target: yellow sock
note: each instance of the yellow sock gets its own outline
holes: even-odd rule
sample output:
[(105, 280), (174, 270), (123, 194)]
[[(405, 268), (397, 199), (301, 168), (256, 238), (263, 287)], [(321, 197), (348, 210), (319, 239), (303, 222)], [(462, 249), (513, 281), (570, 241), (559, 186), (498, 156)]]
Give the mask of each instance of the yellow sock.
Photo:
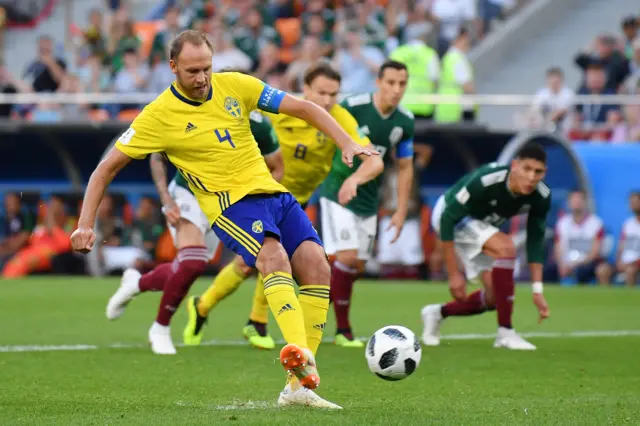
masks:
[(264, 278), (264, 292), (268, 303), (286, 342), (290, 344), (295, 344), (301, 347), (307, 347), (307, 340), (304, 321), (303, 312), (294, 290), (294, 281), (290, 274), (283, 272), (275, 272), (268, 275)]
[(235, 263), (231, 262), (222, 269), (216, 277), (213, 282), (200, 298), (197, 308), (200, 315), (203, 316), (207, 316), (210, 310), (220, 301), (235, 291), (246, 278), (243, 274), (236, 270)]
[(265, 295), (264, 284), (261, 274), (258, 274), (256, 280), (256, 284), (252, 306), (252, 309), (249, 318), (252, 321), (266, 324), (268, 321), (268, 313), (269, 305), (267, 299)]
[(321, 342), (325, 326), (329, 304), (330, 292), (329, 285), (306, 285), (300, 287), (298, 299), (303, 311), (304, 320), (308, 346), (315, 356)]

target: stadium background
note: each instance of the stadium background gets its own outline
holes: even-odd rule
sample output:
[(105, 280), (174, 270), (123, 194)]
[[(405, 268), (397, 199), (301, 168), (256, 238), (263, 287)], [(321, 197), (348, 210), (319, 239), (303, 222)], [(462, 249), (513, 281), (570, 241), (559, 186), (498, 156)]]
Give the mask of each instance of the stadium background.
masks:
[[(606, 2), (525, 0), (319, 1), (216, 1), (74, 0), (18, 2), (3, 0), (2, 4), (2, 121), (0, 125), (0, 194), (19, 193), (22, 213), (47, 230), (53, 221), (67, 236), (73, 228), (82, 189), (95, 165), (143, 105), (156, 95), (152, 86), (171, 80), (163, 66), (171, 27), (166, 26), (174, 10), (178, 28), (198, 28), (208, 31), (226, 55), (220, 59), (246, 70), (278, 87), (295, 92), (301, 90), (296, 80), (306, 66), (325, 52), (329, 57), (360, 50), (365, 57), (387, 56), (418, 31), (442, 54), (461, 27), (469, 29), (473, 45), (468, 53), (476, 93), (459, 102), (476, 104), (475, 120), (453, 124), (417, 118), (415, 143), (429, 145), (433, 151), (427, 167), (418, 171), (421, 241), (426, 261), (419, 271), (371, 268), (372, 275), (432, 278), (438, 273), (437, 262), (429, 263), (436, 244), (429, 222), (430, 209), (446, 187), (481, 163), (508, 160), (516, 148), (528, 140), (537, 139), (549, 149), (549, 184), (554, 192), (554, 206), (548, 222), (551, 248), (554, 223), (566, 208), (566, 195), (573, 189), (584, 189), (595, 212), (603, 219), (609, 243), (605, 255), (612, 262), (622, 223), (630, 214), (626, 197), (640, 182), (639, 114), (635, 112), (640, 78), (640, 41), (630, 36), (630, 26), (637, 29), (637, 5), (623, 0)], [(557, 126), (548, 120), (548, 111), (536, 107), (535, 90), (545, 85), (545, 71), (552, 66), (563, 69), (566, 86), (578, 92), (583, 83), (583, 71), (573, 60), (582, 51), (591, 56), (594, 40), (613, 43), (617, 57), (628, 70), (615, 88), (616, 98), (589, 101), (589, 106), (616, 104), (620, 114), (599, 124), (568, 120)], [(118, 231), (102, 245), (143, 245), (157, 261), (170, 259), (174, 253), (157, 205), (153, 210), (138, 207), (146, 197), (157, 203), (147, 161), (129, 165), (110, 186), (114, 209), (106, 213)], [(79, 267), (63, 238), (45, 246), (47, 260), (5, 274), (72, 272), (101, 275), (112, 272), (100, 266), (100, 258)], [(57, 82), (42, 83), (43, 54), (37, 52), (44, 36), (53, 42), (50, 57), (65, 63)], [(310, 22), (318, 15), (324, 19), (317, 38), (310, 34)], [(344, 75), (350, 87), (373, 88), (373, 71), (361, 86), (349, 81), (349, 72)], [(51, 213), (51, 199), (57, 197), (64, 201), (64, 212)], [(511, 232), (519, 232), (523, 221), (517, 219), (504, 226)], [(211, 264), (213, 272), (230, 257), (225, 252)], [(131, 68), (139, 80), (123, 74)], [(572, 106), (588, 104), (573, 97)], [(426, 103), (438, 103), (437, 98), (424, 97)], [(627, 140), (614, 139), (614, 134), (628, 135)], [(2, 256), (5, 264), (11, 260), (12, 253)], [(360, 35), (355, 41), (348, 38), (351, 33)], [(608, 79), (613, 72), (606, 61)], [(315, 205), (309, 213), (318, 218)], [(589, 56), (595, 64), (605, 61)], [(5, 232), (11, 228), (5, 220)]]

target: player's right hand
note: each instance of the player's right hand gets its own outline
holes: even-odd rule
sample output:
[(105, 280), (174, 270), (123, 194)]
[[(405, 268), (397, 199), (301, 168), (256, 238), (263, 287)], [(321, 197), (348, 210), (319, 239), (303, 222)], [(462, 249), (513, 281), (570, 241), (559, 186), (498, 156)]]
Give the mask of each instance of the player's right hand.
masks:
[(537, 308), (539, 312), (539, 319), (538, 323), (542, 323), (543, 320), (549, 318), (550, 314), (550, 310), (545, 298), (544, 298), (543, 294), (539, 293), (533, 293), (533, 302)]
[(177, 225), (181, 217), (180, 210), (179, 206), (175, 202), (171, 201), (171, 203), (167, 204), (162, 207), (162, 211), (165, 216), (168, 223), (173, 226)]
[(342, 206), (346, 206), (357, 194), (358, 184), (356, 180), (351, 178), (347, 178), (343, 183), (338, 193), (338, 201)]
[(457, 301), (461, 302), (466, 301), (467, 297), (466, 290), (466, 278), (459, 271), (449, 276), (449, 284), (450, 292), (453, 298)]
[(368, 156), (375, 155), (381, 155), (378, 151), (362, 146), (352, 141), (351, 141), (342, 148), (342, 159), (343, 163), (350, 167), (354, 166), (353, 165), (353, 158), (360, 155), (364, 155)]
[(91, 251), (94, 245), (96, 239), (96, 235), (91, 228), (77, 228), (72, 234), (70, 238), (73, 250), (83, 253), (87, 253)]

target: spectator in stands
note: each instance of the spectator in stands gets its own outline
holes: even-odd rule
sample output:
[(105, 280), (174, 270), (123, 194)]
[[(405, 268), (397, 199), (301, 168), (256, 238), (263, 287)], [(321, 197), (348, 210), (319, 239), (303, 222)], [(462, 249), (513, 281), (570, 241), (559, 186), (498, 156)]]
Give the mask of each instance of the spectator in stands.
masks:
[(622, 119), (613, 129), (610, 141), (613, 143), (619, 143), (640, 142), (640, 105), (626, 105), (622, 107)]
[[(614, 281), (623, 282), (629, 286), (634, 286), (638, 280), (638, 272), (640, 269), (640, 191), (635, 191), (630, 194), (629, 200), (630, 208), (633, 214), (623, 224), (618, 244), (615, 267), (607, 263), (601, 263), (597, 269), (598, 281), (605, 286)], [(619, 275), (614, 278), (615, 273)]]
[(435, 106), (432, 102), (425, 102), (423, 96), (436, 94), (438, 81), (440, 77), (440, 62), (437, 52), (426, 43), (430, 28), (426, 24), (421, 26), (415, 25), (407, 28), (404, 35), (406, 43), (391, 52), (390, 59), (396, 60), (406, 65), (409, 76), (408, 85), (403, 100), (401, 104), (416, 116), (428, 119), (433, 119)]
[(377, 0), (364, 0), (356, 5), (357, 21), (353, 23), (362, 33), (362, 38), (366, 45), (375, 47), (384, 53), (386, 47), (386, 41), (388, 37), (387, 29), (385, 25), (385, 18), (384, 9), (378, 5)]
[(168, 47), (171, 41), (179, 34), (182, 29), (179, 22), (180, 10), (176, 7), (170, 7), (165, 11), (164, 28), (155, 35), (149, 57), (149, 63), (151, 67), (161, 62), (168, 62)]
[(280, 62), (279, 57), (279, 49), (275, 44), (269, 43), (260, 51), (259, 60), (259, 67), (254, 71), (253, 75), (260, 80), (265, 80), (268, 75), (277, 74), (283, 75), (286, 69), (286, 65)]
[[(77, 102), (76, 103), (64, 104), (58, 107), (62, 119), (77, 120), (87, 118), (89, 108), (89, 104)], [(84, 92), (84, 88), (78, 75), (72, 73), (68, 73), (63, 80), (60, 85), (57, 92), (61, 93), (78, 94)]]
[[(123, 63), (123, 67), (116, 75), (114, 81), (114, 92), (123, 94), (142, 93), (146, 91), (149, 77), (149, 70), (147, 64), (140, 60), (137, 50), (132, 49), (128, 49), (124, 51)], [(122, 104), (120, 110), (129, 109), (136, 109), (141, 106), (133, 104)]]
[(219, 18), (214, 18), (209, 21), (209, 33), (215, 49), (213, 57), (213, 72), (217, 72), (226, 69), (232, 69), (247, 72), (251, 71), (253, 66), (253, 62), (251, 58), (236, 46), (233, 42), (232, 36), (225, 30), (224, 25)]
[(590, 68), (591, 64), (596, 63), (604, 69), (606, 76), (606, 88), (616, 93), (629, 73), (629, 69), (628, 62), (623, 53), (618, 50), (618, 41), (614, 36), (608, 35), (601, 35), (596, 38), (587, 51), (579, 53), (575, 59), (575, 63), (585, 72)]
[[(0, 94), (13, 94), (31, 92), (31, 87), (27, 84), (12, 76), (0, 60)], [(9, 118), (12, 112), (13, 108), (12, 104), (5, 103), (0, 105), (0, 119), (5, 118)]]
[(638, 272), (640, 269), (640, 191), (634, 191), (630, 197), (630, 208), (634, 215), (630, 217), (624, 222), (620, 238), (617, 261), (618, 271), (622, 273), (626, 284), (632, 286), (636, 284), (638, 277)]
[(342, 76), (342, 84), (341, 88), (342, 92), (349, 94), (371, 92), (376, 89), (375, 83), (380, 65), (384, 62), (385, 57), (382, 51), (378, 48), (373, 46), (365, 45), (360, 34), (357, 30), (352, 30), (343, 35), (343, 40), (334, 58), (334, 65)]
[(297, 59), (288, 66), (284, 79), (285, 90), (292, 92), (302, 92), (304, 76), (305, 73), (308, 68), (322, 58), (322, 47), (320, 40), (314, 36), (305, 36), (301, 42), (298, 54)]
[(437, 50), (440, 56), (444, 56), (454, 39), (459, 35), (461, 28), (470, 21), (476, 19), (476, 9), (474, 0), (433, 0), (431, 8), (431, 14), (439, 24), (439, 34), (437, 44)]
[(327, 0), (306, 0), (305, 10), (302, 15), (302, 20), (303, 28), (308, 31), (314, 15), (319, 15), (325, 24), (327, 31), (331, 31), (334, 27), (336, 23), (336, 12), (330, 8)]
[(142, 272), (153, 268), (151, 261), (155, 256), (155, 250), (158, 240), (165, 228), (157, 213), (159, 211), (158, 207), (153, 199), (149, 197), (142, 197), (139, 202), (132, 225), (126, 228), (123, 236), (122, 245), (126, 247), (134, 247), (140, 249), (146, 253), (146, 256), (135, 259), (135, 267)]
[(624, 85), (625, 89), (624, 91), (628, 94), (637, 94), (640, 88), (640, 36), (638, 36), (631, 45), (632, 53), (629, 59), (629, 75)]
[(26, 70), (23, 77), (32, 87), (35, 92), (55, 92), (66, 73), (66, 62), (60, 58), (56, 58), (54, 54), (54, 42), (52, 38), (48, 36), (41, 36), (38, 40), (38, 58), (29, 65)]
[(270, 45), (280, 46), (280, 38), (276, 30), (272, 27), (264, 24), (262, 16), (258, 8), (251, 8), (246, 15), (242, 16), (242, 25), (238, 26), (233, 32), (234, 44), (253, 60), (253, 65), (252, 70), (256, 70), (260, 64), (260, 53)]
[(107, 48), (106, 35), (104, 34), (103, 23), (103, 13), (98, 9), (92, 9), (89, 15), (89, 19), (90, 25), (83, 33), (86, 43), (90, 50), (91, 55), (98, 57), (101, 61), (105, 59), (107, 54)]
[(640, 18), (629, 16), (624, 18), (621, 25), (624, 38), (624, 53), (627, 58), (631, 60), (633, 56), (633, 49), (632, 45), (634, 41), (638, 35), (638, 31), (640, 24)]
[(108, 49), (111, 61), (111, 71), (114, 76), (121, 70), (124, 65), (124, 56), (127, 51), (138, 51), (142, 43), (135, 33), (133, 21), (117, 14), (113, 19)]
[(35, 272), (47, 271), (51, 269), (51, 261), (57, 255), (70, 250), (70, 235), (76, 224), (66, 216), (63, 199), (54, 195), (48, 204), (44, 225), (36, 226), (29, 240), (29, 244), (20, 249), (5, 265), (2, 274), (4, 278), (19, 278)]
[[(441, 70), (438, 91), (439, 95), (470, 95), (475, 94), (475, 84), (474, 80), (473, 67), (468, 58), (468, 52), (471, 46), (471, 41), (469, 32), (465, 28), (461, 28), (460, 32), (443, 58), (441, 62)], [(445, 123), (453, 123), (461, 121), (474, 121), (476, 114), (476, 106), (469, 103), (441, 103), (436, 106), (434, 119), (438, 122)]]
[[(574, 116), (573, 128), (569, 135), (572, 140), (590, 140), (595, 136), (600, 139), (603, 133), (610, 133), (620, 117), (620, 109), (619, 105), (594, 103), (595, 104), (577, 104)], [(586, 71), (585, 84), (578, 92), (579, 95), (610, 95), (615, 94), (614, 89), (606, 86), (606, 75), (602, 63), (592, 60)], [(610, 137), (605, 137), (606, 141)]]
[(575, 94), (565, 83), (563, 70), (557, 67), (552, 67), (547, 70), (546, 75), (546, 86), (538, 90), (534, 98), (532, 107), (533, 117), (533, 121), (536, 127), (550, 128), (551, 131), (563, 128), (566, 121), (572, 108)]
[(479, 0), (479, 15), (477, 20), (478, 38), (481, 39), (489, 32), (492, 22), (503, 16), (505, 10), (507, 10), (515, 6), (515, 0)]
[(2, 238), (0, 241), (0, 270), (3, 268), (7, 261), (28, 244), (32, 232), (35, 226), (35, 216), (27, 211), (22, 209), (21, 200), (17, 193), (7, 193), (4, 199), (4, 215), (2, 218)]
[(90, 52), (88, 48), (84, 47), (76, 55), (76, 64), (71, 74), (78, 76), (83, 91), (90, 93), (100, 93), (108, 90), (111, 83), (111, 77), (108, 70), (102, 66), (100, 57)]
[(310, 36), (317, 38), (320, 43), (319, 51), (321, 56), (331, 56), (334, 49), (334, 38), (332, 28), (320, 11), (306, 16), (304, 27), (304, 32), (307, 37)]
[(558, 220), (555, 232), (554, 255), (555, 264), (547, 269), (548, 281), (576, 281), (580, 283), (588, 283), (596, 277), (595, 273), (598, 266), (602, 261), (602, 243), (605, 235), (603, 221), (597, 216), (588, 211), (585, 194), (581, 191), (573, 191), (569, 196), (568, 204), (570, 213), (565, 215)]

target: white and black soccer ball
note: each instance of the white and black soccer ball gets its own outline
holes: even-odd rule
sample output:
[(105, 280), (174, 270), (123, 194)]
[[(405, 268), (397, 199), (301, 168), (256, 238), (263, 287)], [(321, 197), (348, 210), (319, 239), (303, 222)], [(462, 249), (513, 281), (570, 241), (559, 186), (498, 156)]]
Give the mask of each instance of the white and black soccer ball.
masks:
[(365, 353), (370, 371), (385, 380), (394, 381), (402, 380), (410, 375), (415, 371), (419, 364), (421, 359), (421, 347), (417, 338), (413, 332), (407, 328), (402, 326), (386, 326), (375, 332), (368, 342)]

